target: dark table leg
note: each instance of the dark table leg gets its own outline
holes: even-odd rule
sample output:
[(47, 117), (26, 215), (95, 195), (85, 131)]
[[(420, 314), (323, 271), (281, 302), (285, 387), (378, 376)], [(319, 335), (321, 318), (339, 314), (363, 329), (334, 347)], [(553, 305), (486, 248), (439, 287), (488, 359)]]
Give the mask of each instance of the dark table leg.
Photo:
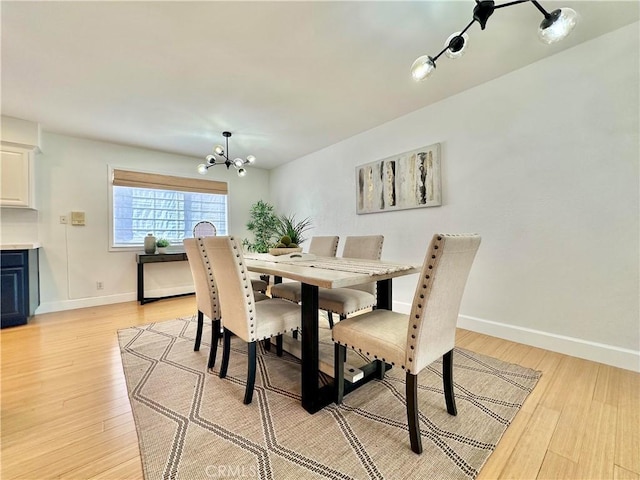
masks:
[(318, 318), (318, 287), (302, 283), (301, 292), (302, 325), (301, 358), (301, 373), (302, 377), (301, 386), (302, 406), (310, 413), (315, 413), (332, 402), (333, 387), (329, 385), (319, 388), (319, 341)]
[[(333, 402), (334, 386), (331, 384), (319, 387), (319, 341), (318, 318), (318, 287), (302, 283), (301, 298), (302, 349), (301, 370), (302, 406), (310, 413), (314, 413)], [(374, 362), (363, 367), (365, 374), (364, 379), (352, 384), (345, 385), (345, 393), (352, 391), (372, 379), (383, 377), (384, 371), (390, 369), (391, 365), (386, 364), (382, 366), (381, 362)], [(377, 281), (377, 309), (391, 309), (392, 303), (392, 280)]]
[[(376, 308), (381, 309), (392, 310), (392, 279), (388, 279), (386, 280), (377, 281), (377, 303)], [(386, 371), (392, 368), (391, 364), (384, 363), (380, 360), (376, 360), (377, 366), (377, 371), (376, 375), (378, 379), (383, 379)]]
[(139, 303), (142, 304), (144, 303), (144, 272), (143, 268), (144, 264), (139, 262), (137, 265), (137, 298)]
[(385, 280), (377, 281), (377, 308), (391, 310), (392, 308), (392, 279), (387, 279)]

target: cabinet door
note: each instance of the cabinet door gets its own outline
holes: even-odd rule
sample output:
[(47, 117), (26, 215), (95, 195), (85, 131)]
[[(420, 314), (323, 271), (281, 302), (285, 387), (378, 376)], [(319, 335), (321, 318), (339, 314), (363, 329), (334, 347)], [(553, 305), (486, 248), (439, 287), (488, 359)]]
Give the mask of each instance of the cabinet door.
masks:
[(28, 316), (27, 307), (27, 280), (25, 266), (19, 267), (3, 267), (0, 271), (1, 304), (0, 311), (1, 328), (12, 326), (21, 325), (27, 323)]
[(26, 207), (33, 208), (32, 193), (32, 152), (28, 150), (10, 146), (2, 145), (1, 149), (0, 172), (0, 205), (6, 207)]

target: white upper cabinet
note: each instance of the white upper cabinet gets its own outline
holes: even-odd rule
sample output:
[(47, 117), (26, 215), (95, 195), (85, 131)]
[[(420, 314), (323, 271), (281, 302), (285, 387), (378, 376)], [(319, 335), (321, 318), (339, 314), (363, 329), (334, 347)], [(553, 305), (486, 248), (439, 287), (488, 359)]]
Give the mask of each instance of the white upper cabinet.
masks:
[(1, 145), (0, 178), (0, 206), (6, 207), (35, 208), (34, 193), (33, 150), (5, 145)]
[(1, 155), (0, 164), (0, 207), (11, 207), (35, 209), (34, 172), (34, 154), (40, 151), (40, 124), (25, 120), (6, 116), (0, 116), (1, 136), (0, 151)]

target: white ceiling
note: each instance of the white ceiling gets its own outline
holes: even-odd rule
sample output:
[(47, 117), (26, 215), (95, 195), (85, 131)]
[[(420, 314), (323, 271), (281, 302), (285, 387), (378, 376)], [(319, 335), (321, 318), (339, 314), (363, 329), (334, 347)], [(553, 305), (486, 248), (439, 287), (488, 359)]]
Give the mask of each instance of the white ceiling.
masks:
[(447, 37), (471, 21), (474, 1), (465, 1), (359, 2), (1, 2), (2, 70), (2, 114), (38, 122), (47, 131), (154, 149), (201, 158), (210, 153), (214, 144), (223, 143), (222, 130), (234, 132), (229, 151), (234, 158), (252, 153), (258, 158), (256, 167), (271, 168), (317, 150), (617, 28), (639, 20), (638, 1), (539, 1), (548, 11), (568, 5), (580, 13), (581, 21), (568, 39), (550, 47), (538, 41), (535, 30), (543, 17), (531, 3), (496, 10), (483, 32), (476, 23), (470, 30), (469, 48), (463, 58), (454, 61), (442, 56), (433, 77), (417, 84), (410, 78), (409, 67), (418, 55), (439, 53)]

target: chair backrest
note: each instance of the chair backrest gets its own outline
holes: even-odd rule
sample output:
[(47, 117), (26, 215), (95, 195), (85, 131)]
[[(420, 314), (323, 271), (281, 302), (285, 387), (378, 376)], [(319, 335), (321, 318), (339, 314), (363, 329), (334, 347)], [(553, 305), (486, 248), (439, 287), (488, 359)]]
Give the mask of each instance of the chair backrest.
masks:
[(183, 240), (183, 244), (188, 260), (195, 286), (197, 309), (212, 320), (219, 320), (221, 317), (221, 312), (218, 300), (218, 294), (215, 279), (213, 275), (208, 275), (206, 270), (210, 271), (208, 258), (202, 244), (201, 239), (190, 238)]
[(339, 239), (339, 236), (314, 236), (311, 240), (308, 253), (310, 253), (318, 256), (329, 257), (334, 257), (336, 256)]
[(235, 238), (230, 236), (200, 237), (213, 272), (213, 276), (218, 279), (217, 284), (220, 306), (225, 315), (224, 326), (246, 342), (256, 341), (256, 312), (254, 295), (247, 269), (244, 260), (241, 242)]
[(217, 236), (217, 230), (214, 224), (208, 221), (200, 221), (194, 226), (193, 233), (194, 238), (200, 237), (213, 236)]
[[(378, 260), (381, 258), (382, 248), (384, 240), (384, 236), (380, 235), (371, 235), (369, 236), (354, 236), (346, 237), (342, 256), (346, 258), (352, 258), (372, 260)], [(348, 287), (354, 289), (361, 290), (369, 293), (375, 296), (377, 291), (375, 282)]]
[(439, 357), (454, 348), (456, 327), (461, 300), (470, 270), (481, 240), (481, 236), (474, 234), (435, 234), (427, 251), (413, 301), (407, 335), (407, 356), (405, 360), (408, 372), (416, 374)]

